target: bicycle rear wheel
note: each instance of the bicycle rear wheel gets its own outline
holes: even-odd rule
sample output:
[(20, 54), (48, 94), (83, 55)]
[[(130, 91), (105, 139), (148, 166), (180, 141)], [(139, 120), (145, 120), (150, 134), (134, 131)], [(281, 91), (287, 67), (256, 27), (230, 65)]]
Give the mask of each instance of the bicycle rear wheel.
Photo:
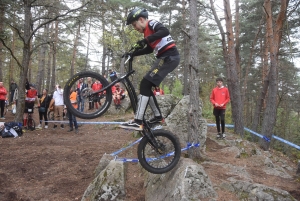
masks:
[[(92, 84), (94, 85), (96, 81), (100, 81), (102, 88), (104, 88), (109, 85), (109, 84), (105, 77), (97, 73), (89, 71), (85, 71), (76, 74), (68, 80), (64, 88), (64, 102), (69, 111), (76, 116), (80, 118), (86, 119), (90, 119), (98, 117), (102, 115), (106, 112), (110, 105), (112, 100), (112, 92), (110, 87), (107, 90), (99, 92), (99, 86), (95, 93), (94, 89), (96, 85), (92, 88)], [(77, 91), (77, 109), (72, 104), (70, 98), (70, 89)], [(100, 98), (100, 103), (94, 104), (94, 102), (91, 106), (90, 100), (96, 98)], [(79, 81), (83, 83), (81, 90), (78, 86)]]
[(47, 117), (48, 115), (48, 121), (54, 121), (54, 111), (48, 111)]
[(32, 130), (31, 131), (35, 130), (35, 120), (34, 122), (33, 118), (28, 118), (27, 127), (28, 125), (28, 130)]
[(155, 138), (158, 143), (158, 151), (153, 148), (148, 137), (144, 137), (141, 141), (138, 146), (138, 158), (141, 165), (144, 169), (151, 173), (156, 174), (162, 174), (167, 172), (171, 170), (176, 166), (179, 161), (181, 153), (181, 149), (179, 141), (177, 137), (170, 132), (166, 130), (159, 129), (152, 131)]

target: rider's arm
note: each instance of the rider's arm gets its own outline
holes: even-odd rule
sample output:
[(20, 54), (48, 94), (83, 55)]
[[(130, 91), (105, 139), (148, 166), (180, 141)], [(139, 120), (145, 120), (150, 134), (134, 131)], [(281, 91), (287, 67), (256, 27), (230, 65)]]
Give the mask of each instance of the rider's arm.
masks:
[(153, 34), (146, 37), (147, 42), (150, 43), (151, 43), (157, 40), (167, 36), (170, 34), (168, 29), (160, 23), (159, 22), (155, 22), (151, 27), (151, 24), (149, 24), (150, 29), (154, 30), (154, 33)]
[(137, 52), (134, 52), (133, 56), (137, 56), (142, 55), (149, 54), (153, 52), (153, 49), (151, 47), (151, 45), (150, 47), (147, 43), (147, 45), (144, 49), (136, 51)]

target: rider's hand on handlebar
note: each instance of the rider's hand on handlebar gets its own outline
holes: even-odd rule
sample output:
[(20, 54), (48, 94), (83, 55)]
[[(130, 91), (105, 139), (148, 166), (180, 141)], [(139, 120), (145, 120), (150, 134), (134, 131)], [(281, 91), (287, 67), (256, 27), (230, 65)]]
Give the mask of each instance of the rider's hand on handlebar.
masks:
[(138, 48), (144, 48), (144, 47), (146, 44), (146, 39), (143, 39), (139, 41), (138, 40), (135, 46)]

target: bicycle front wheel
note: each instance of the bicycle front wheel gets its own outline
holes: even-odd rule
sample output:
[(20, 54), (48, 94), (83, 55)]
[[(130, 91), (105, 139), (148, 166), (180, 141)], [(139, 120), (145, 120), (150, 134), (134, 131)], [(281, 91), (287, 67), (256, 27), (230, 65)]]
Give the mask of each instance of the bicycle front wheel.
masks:
[(29, 118), (27, 123), (28, 127), (28, 130), (32, 130), (31, 131), (35, 130), (35, 121), (31, 118)]
[[(109, 84), (105, 77), (97, 73), (89, 71), (85, 71), (76, 74), (68, 80), (64, 88), (63, 97), (64, 95), (64, 102), (69, 111), (76, 116), (80, 118), (87, 119), (92, 119), (98, 117), (102, 115), (106, 112), (110, 105), (112, 100), (112, 92), (110, 87), (107, 90), (99, 92), (102, 88), (104, 88), (109, 85)], [(77, 91), (77, 101), (75, 104), (71, 102), (70, 98), (70, 94), (71, 90)]]
[(170, 132), (166, 130), (159, 129), (152, 131), (155, 138), (158, 144), (157, 150), (152, 146), (149, 138), (145, 136), (141, 141), (138, 146), (138, 158), (141, 165), (144, 169), (151, 173), (156, 174), (162, 174), (167, 172), (171, 170), (176, 166), (179, 161), (181, 153), (181, 149), (179, 141), (177, 137)]

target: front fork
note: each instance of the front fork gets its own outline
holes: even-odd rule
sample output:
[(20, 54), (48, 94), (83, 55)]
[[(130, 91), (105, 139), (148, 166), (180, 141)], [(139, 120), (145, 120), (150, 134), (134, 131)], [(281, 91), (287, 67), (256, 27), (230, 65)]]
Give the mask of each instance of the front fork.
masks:
[(152, 132), (152, 130), (148, 123), (144, 120), (144, 124), (143, 131), (141, 131), (141, 135), (142, 133), (143, 137), (147, 137), (149, 139), (149, 143), (150, 145), (157, 153), (162, 154), (163, 152), (160, 148), (160, 144), (157, 140)]

